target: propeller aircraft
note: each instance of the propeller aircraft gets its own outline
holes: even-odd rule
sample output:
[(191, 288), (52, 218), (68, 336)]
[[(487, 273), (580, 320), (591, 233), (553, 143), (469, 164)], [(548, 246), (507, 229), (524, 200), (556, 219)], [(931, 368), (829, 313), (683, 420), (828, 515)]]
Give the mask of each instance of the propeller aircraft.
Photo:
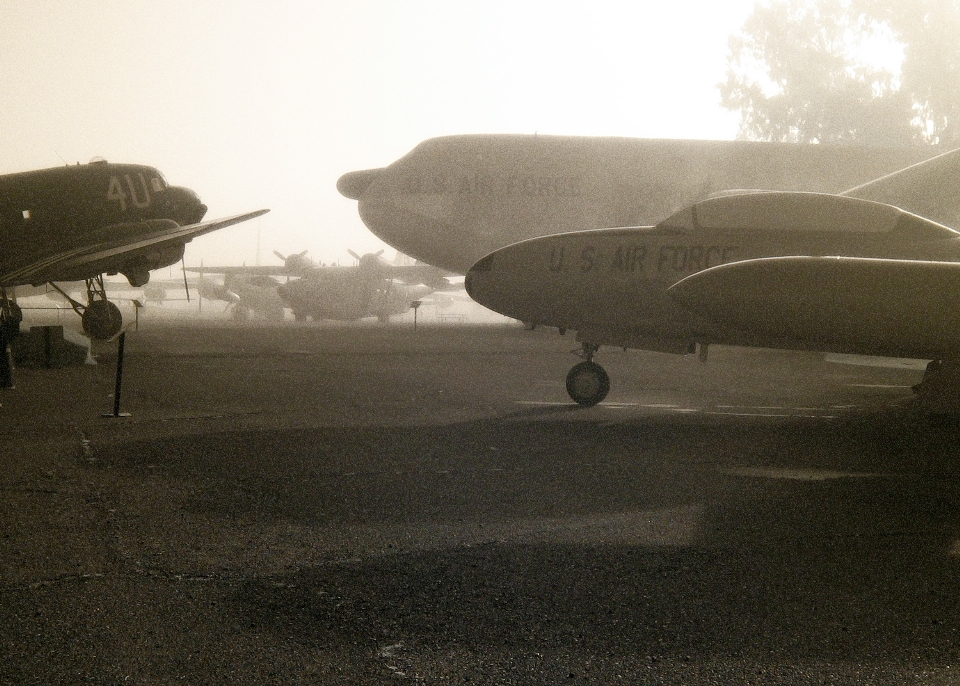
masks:
[(67, 166), (0, 176), (0, 235), (5, 249), (0, 254), (0, 317), (7, 338), (17, 334), (23, 313), (10, 294), (16, 286), (49, 284), (58, 290), (57, 282), (83, 281), (86, 293), (85, 302), (78, 301), (61, 291), (81, 318), (84, 332), (94, 339), (110, 339), (122, 329), (122, 317), (118, 307), (107, 299), (103, 275), (123, 274), (132, 286), (143, 286), (149, 281), (150, 271), (182, 261), (185, 245), (194, 237), (257, 217), (269, 210), (261, 210), (201, 223), (207, 209), (195, 192), (185, 187), (169, 186), (161, 173), (153, 167), (96, 160), (84, 165)]
[[(283, 308), (289, 306), (298, 322), (309, 318), (349, 321), (375, 316), (384, 323), (392, 316), (409, 311), (412, 302), (431, 292), (452, 287), (440, 269), (426, 265), (410, 265), (391, 263), (382, 257), (383, 250), (363, 255), (347, 250), (358, 263), (352, 266), (319, 265), (306, 256), (306, 251), (285, 256), (277, 250), (273, 253), (285, 261), (283, 265), (187, 268), (187, 271), (201, 272), (201, 297), (221, 299), (233, 305), (235, 318), (243, 320), (251, 310), (272, 319), (282, 317)], [(203, 274), (223, 274), (223, 284), (216, 284), (203, 278)], [(287, 277), (286, 283), (278, 282), (275, 277)]]

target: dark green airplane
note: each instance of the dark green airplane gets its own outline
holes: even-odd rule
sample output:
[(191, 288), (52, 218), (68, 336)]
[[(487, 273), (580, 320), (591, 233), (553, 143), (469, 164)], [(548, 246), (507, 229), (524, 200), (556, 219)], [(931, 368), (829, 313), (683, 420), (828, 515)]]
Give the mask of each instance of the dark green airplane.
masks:
[(160, 172), (153, 167), (129, 164), (114, 164), (98, 160), (85, 165), (68, 166), (0, 176), (0, 240), (4, 249), (0, 253), (0, 321), (8, 338), (17, 334), (22, 316), (20, 309), (7, 292), (17, 286), (49, 283), (59, 291), (56, 282), (83, 281), (86, 286), (86, 303), (81, 303), (62, 292), (82, 319), (84, 333), (95, 339), (107, 340), (121, 331), (122, 317), (118, 308), (107, 299), (102, 275), (123, 274), (134, 287), (148, 283), (150, 271), (181, 261), (186, 243), (194, 237), (265, 214), (267, 209), (201, 223), (207, 209), (195, 192), (185, 187), (169, 186)]

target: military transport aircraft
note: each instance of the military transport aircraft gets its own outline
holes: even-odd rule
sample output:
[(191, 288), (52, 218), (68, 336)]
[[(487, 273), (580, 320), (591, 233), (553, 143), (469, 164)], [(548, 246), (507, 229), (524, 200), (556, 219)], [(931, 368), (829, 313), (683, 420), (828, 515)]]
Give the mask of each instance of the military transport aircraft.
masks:
[(609, 376), (592, 358), (601, 344), (675, 353), (705, 352), (711, 343), (933, 360), (917, 390), (922, 406), (939, 411), (960, 408), (960, 232), (902, 208), (902, 204), (948, 208), (960, 193), (960, 148), (838, 195), (798, 192), (762, 192), (723, 196), (697, 202), (652, 227), (603, 229), (539, 237), (497, 250), (476, 263), (466, 275), (466, 291), (483, 306), (524, 321), (576, 330), (583, 360), (567, 374), (567, 391), (578, 404), (591, 407), (602, 400), (609, 390)]
[[(273, 253), (283, 261), (283, 265), (224, 266), (185, 268), (185, 271), (198, 272), (197, 288), (199, 299), (198, 306), (202, 307), (202, 299), (226, 301), (232, 310), (233, 319), (245, 322), (251, 315), (270, 320), (283, 320), (285, 303), (276, 290), (281, 283), (273, 277), (301, 277), (321, 267), (308, 257), (304, 251), (286, 256), (277, 251)], [(208, 276), (215, 275), (222, 277), (219, 283)]]
[[(381, 251), (362, 255), (348, 251), (358, 262), (352, 266), (334, 266), (318, 265), (305, 257), (306, 251), (285, 257), (280, 253), (275, 253), (285, 261), (283, 266), (204, 267), (187, 269), (205, 274), (223, 274), (223, 285), (212, 283), (201, 277), (201, 296), (233, 302), (234, 318), (243, 319), (252, 311), (271, 319), (282, 317), (284, 306), (291, 308), (296, 319), (301, 321), (307, 318), (349, 321), (375, 316), (383, 322), (410, 309), (411, 303), (434, 291), (453, 288), (440, 269), (427, 265), (401, 264), (401, 255), (392, 263), (384, 259)], [(300, 276), (281, 284), (274, 276)]]
[[(837, 193), (935, 155), (931, 148), (875, 149), (852, 146), (525, 135), (465, 135), (429, 139), (388, 167), (347, 173), (336, 183), (341, 195), (358, 200), (359, 215), (371, 231), (393, 247), (424, 262), (463, 275), (474, 262), (493, 250), (528, 238), (569, 231), (620, 226), (654, 225), (682, 208), (716, 193), (737, 189), (787, 190)], [(930, 213), (905, 201), (902, 208), (950, 225), (960, 212)]]
[(264, 319), (278, 321), (283, 319), (285, 304), (277, 292), (280, 282), (268, 275), (263, 274), (223, 273), (223, 284), (202, 275), (197, 281), (198, 307), (202, 307), (202, 299), (213, 300), (221, 300), (227, 302), (227, 309), (231, 309), (233, 320), (240, 322), (247, 321), (252, 315)]
[(160, 171), (146, 165), (114, 164), (99, 160), (84, 165), (68, 166), (0, 176), (0, 234), (4, 250), (0, 254), (0, 308), (6, 333), (15, 335), (22, 317), (19, 307), (7, 295), (7, 289), (24, 284), (35, 285), (78, 280), (86, 283), (86, 303), (81, 303), (64, 294), (81, 317), (84, 331), (93, 338), (107, 339), (117, 334), (123, 325), (119, 309), (106, 297), (103, 275), (122, 273), (134, 287), (148, 283), (150, 271), (181, 260), (186, 242), (199, 235), (257, 217), (268, 209), (200, 223), (207, 209), (193, 190), (168, 185)]
[(357, 261), (356, 266), (331, 266), (319, 268), (279, 287), (278, 293), (290, 307), (298, 321), (306, 318), (351, 321), (374, 316), (385, 324), (391, 316), (406, 313), (415, 301), (434, 291), (453, 288), (441, 270), (427, 265), (403, 264), (403, 256), (398, 254), (393, 264), (382, 258), (382, 251), (361, 255), (348, 251)]

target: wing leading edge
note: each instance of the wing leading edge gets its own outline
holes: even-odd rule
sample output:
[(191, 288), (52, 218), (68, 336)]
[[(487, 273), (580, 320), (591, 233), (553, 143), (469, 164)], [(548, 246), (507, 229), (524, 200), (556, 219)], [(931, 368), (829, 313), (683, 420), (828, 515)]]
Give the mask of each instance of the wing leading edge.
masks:
[(107, 262), (148, 248), (158, 250), (176, 245), (182, 245), (198, 236), (263, 215), (270, 210), (264, 209), (257, 211), (205, 222), (182, 226), (169, 219), (148, 220), (140, 222), (111, 225), (90, 234), (86, 237), (83, 245), (48, 255), (0, 275), (0, 285), (9, 286), (24, 284), (37, 284), (53, 281), (76, 279), (78, 273), (89, 267), (93, 275), (107, 270), (104, 266)]

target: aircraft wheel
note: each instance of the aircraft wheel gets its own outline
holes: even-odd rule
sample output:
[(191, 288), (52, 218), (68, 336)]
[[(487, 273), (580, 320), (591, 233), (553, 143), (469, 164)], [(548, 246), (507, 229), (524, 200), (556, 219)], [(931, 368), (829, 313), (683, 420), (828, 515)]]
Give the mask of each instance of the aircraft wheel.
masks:
[(569, 372), (566, 379), (566, 386), (568, 393), (573, 400), (583, 407), (592, 407), (599, 403), (607, 396), (610, 386), (609, 376), (601, 366), (591, 361), (585, 361), (577, 364)]
[(92, 339), (101, 340), (109, 340), (118, 334), (122, 327), (122, 315), (118, 307), (112, 302), (105, 300), (96, 300), (87, 306), (82, 315), (82, 325), (84, 333)]
[(14, 302), (6, 302), (0, 311), (0, 327), (2, 327), (7, 341), (11, 341), (19, 335), (20, 331), (20, 327), (23, 317), (22, 310), (18, 304)]

